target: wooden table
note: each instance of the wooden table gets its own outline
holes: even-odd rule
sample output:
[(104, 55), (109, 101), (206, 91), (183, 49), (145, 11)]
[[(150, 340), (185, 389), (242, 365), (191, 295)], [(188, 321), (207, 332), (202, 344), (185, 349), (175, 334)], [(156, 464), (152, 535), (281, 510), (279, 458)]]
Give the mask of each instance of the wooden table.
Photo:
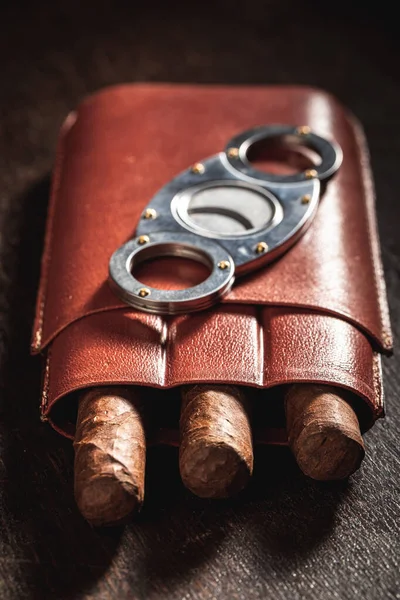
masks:
[(400, 334), (400, 211), (399, 188), (400, 160), (400, 96), (398, 38), (390, 8), (378, 2), (372, 12), (358, 13), (343, 2), (321, 8), (318, 3), (271, 2), (192, 4), (181, 8), (173, 3), (142, 3), (103, 3), (71, 1), (57, 8), (57, 3), (3, 3), (0, 16), (0, 110), (0, 365), (1, 371), (0, 448), (0, 597), (5, 600), (58, 598), (202, 600), (207, 599), (382, 599), (399, 598), (399, 523), (400, 354), (383, 362), (388, 417), (366, 435), (367, 457), (362, 468), (348, 483), (324, 485), (304, 479), (286, 449), (258, 449), (252, 486), (238, 499), (226, 502), (210, 502), (197, 499), (181, 488), (175, 449), (154, 449), (149, 456), (147, 502), (140, 518), (123, 529), (93, 530), (80, 518), (72, 496), (72, 445), (39, 421), (40, 360), (29, 357), (29, 343), (44, 228), (49, 179), (58, 128), (67, 112), (86, 94), (110, 83), (139, 80), (244, 83), (308, 83), (332, 91), (355, 112), (367, 131), (377, 189), (379, 225), (395, 336)]

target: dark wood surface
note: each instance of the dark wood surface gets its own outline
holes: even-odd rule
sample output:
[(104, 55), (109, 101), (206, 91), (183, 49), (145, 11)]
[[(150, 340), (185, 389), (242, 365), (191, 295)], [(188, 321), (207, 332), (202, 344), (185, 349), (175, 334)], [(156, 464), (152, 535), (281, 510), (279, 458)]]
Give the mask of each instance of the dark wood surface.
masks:
[(73, 501), (72, 445), (39, 421), (40, 361), (29, 357), (29, 340), (38, 275), (49, 180), (58, 128), (67, 112), (87, 93), (115, 82), (140, 80), (243, 83), (306, 83), (330, 90), (353, 110), (365, 127), (370, 146), (377, 189), (379, 225), (395, 336), (400, 332), (399, 236), (400, 86), (399, 57), (395, 14), (382, 2), (360, 13), (343, 1), (334, 5), (312, 2), (221, 2), (186, 5), (122, 2), (73, 2), (4, 2), (0, 11), (0, 366), (1, 399), (0, 422), (0, 597), (6, 599), (197, 599), (380, 599), (399, 598), (399, 510), (400, 354), (383, 362), (388, 417), (366, 435), (367, 457), (360, 471), (347, 484), (321, 485), (303, 478), (287, 449), (260, 449), (256, 452), (255, 475), (249, 489), (236, 500), (216, 502), (195, 499), (180, 483), (176, 448), (150, 451), (145, 507), (138, 520), (123, 529), (93, 530), (80, 516)]

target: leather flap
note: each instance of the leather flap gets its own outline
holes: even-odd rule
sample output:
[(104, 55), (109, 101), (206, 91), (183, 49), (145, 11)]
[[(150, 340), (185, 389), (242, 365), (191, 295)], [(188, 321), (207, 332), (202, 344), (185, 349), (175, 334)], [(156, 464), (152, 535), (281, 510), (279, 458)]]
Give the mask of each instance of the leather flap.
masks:
[[(348, 114), (332, 97), (315, 89), (278, 87), (264, 88), (151, 85), (130, 85), (110, 88), (87, 99), (67, 120), (61, 136), (57, 156), (33, 340), (33, 351), (40, 351), (61, 331), (84, 316), (109, 310), (126, 308), (111, 292), (107, 283), (108, 261), (114, 250), (132, 236), (141, 212), (155, 192), (170, 179), (191, 164), (223, 149), (227, 140), (240, 131), (259, 124), (282, 123), (310, 126), (316, 133), (335, 140), (343, 147), (344, 161), (338, 173), (328, 185), (315, 221), (302, 239), (277, 262), (237, 282), (225, 303), (298, 307), (339, 316), (365, 331), (382, 351), (390, 351), (392, 342), (374, 213), (374, 194), (369, 172), (367, 152), (361, 131)], [(145, 315), (144, 320), (150, 324), (153, 318)], [(200, 324), (207, 316), (196, 317)]]
[[(373, 351), (367, 337), (351, 324), (334, 316), (301, 309), (231, 305), (218, 306), (205, 312), (170, 318), (133, 312), (128, 308), (94, 314), (74, 322), (56, 337), (49, 349), (43, 395), (42, 414), (64, 433), (73, 431), (73, 419), (68, 423), (66, 404), (71, 405), (71, 393), (84, 388), (105, 385), (131, 384), (163, 388), (167, 388), (189, 383), (209, 382), (239, 384), (256, 388), (269, 388), (294, 382), (320, 382), (350, 390), (363, 400), (357, 407), (361, 425), (365, 430), (379, 417), (383, 415), (383, 403), (380, 372), (380, 355)], [(271, 400), (269, 392), (264, 399)], [(52, 410), (57, 403), (57, 411)]]
[[(65, 435), (73, 435), (73, 392), (92, 386), (124, 383), (163, 388), (198, 382), (223, 382), (265, 388), (303, 381), (327, 383), (351, 390), (359, 398), (357, 411), (364, 430), (383, 414), (380, 356), (370, 343), (375, 342), (379, 350), (390, 351), (391, 337), (374, 214), (374, 199), (366, 148), (359, 128), (335, 100), (321, 92), (304, 88), (239, 88), (131, 85), (109, 89), (87, 99), (64, 125), (57, 154), (32, 349), (37, 352), (48, 346), (41, 414)], [(345, 154), (341, 170), (328, 185), (312, 227), (294, 247), (275, 263), (238, 281), (223, 303), (204, 312), (178, 317), (164, 317), (137, 312), (120, 303), (107, 284), (108, 262), (113, 250), (132, 236), (143, 209), (157, 190), (180, 171), (223, 148), (227, 140), (238, 132), (261, 123), (308, 124), (315, 132), (339, 142)], [(168, 287), (172, 275), (166, 258), (158, 285)], [(260, 437), (270, 443), (285, 443), (277, 428)], [(197, 270), (183, 270), (181, 274), (189, 287)], [(272, 408), (270, 391), (268, 406)]]

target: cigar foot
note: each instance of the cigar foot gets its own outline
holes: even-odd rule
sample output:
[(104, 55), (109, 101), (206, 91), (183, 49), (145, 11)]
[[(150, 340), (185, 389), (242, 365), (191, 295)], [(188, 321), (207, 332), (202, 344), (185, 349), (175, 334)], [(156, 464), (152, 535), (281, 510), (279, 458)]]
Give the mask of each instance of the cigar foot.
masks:
[(74, 443), (75, 455), (75, 499), (82, 515), (93, 525), (112, 525), (123, 521), (132, 511), (140, 509), (144, 498), (145, 436), (140, 410), (140, 403), (136, 393), (126, 388), (115, 388), (92, 389), (82, 397), (79, 404), (76, 434)]
[(365, 454), (364, 446), (357, 417), (351, 406), (341, 396), (340, 390), (329, 387), (304, 384), (291, 386), (286, 397), (286, 408), (287, 428), (289, 443), (300, 469), (308, 476), (317, 480), (336, 480), (346, 478), (359, 468)]
[(180, 464), (181, 475), (184, 485), (199, 497), (208, 498), (217, 498), (230, 497), (244, 488), (251, 475), (251, 470), (245, 459), (240, 457), (235, 449), (218, 443), (206, 445), (200, 441), (181, 453)]
[(352, 438), (350, 431), (348, 434), (342, 430), (333, 428), (322, 431), (318, 431), (318, 425), (311, 425), (303, 430), (297, 441), (296, 459), (299, 466), (305, 474), (317, 480), (327, 480), (344, 479), (356, 471), (359, 467), (364, 455), (364, 450), (359, 441)]
[(123, 521), (128, 515), (136, 509), (140, 508), (141, 502), (138, 501), (138, 490), (127, 484), (125, 489), (123, 484), (120, 479), (109, 476), (93, 476), (86, 479), (85, 485), (81, 485), (80, 493), (76, 493), (76, 501), (82, 515), (95, 526), (116, 524)]
[(232, 496), (244, 488), (252, 474), (253, 464), (252, 438), (246, 403), (240, 391), (232, 386), (216, 386), (199, 385), (184, 389), (180, 422), (181, 440), (179, 461), (181, 475), (184, 485), (198, 496), (205, 498), (222, 498)]

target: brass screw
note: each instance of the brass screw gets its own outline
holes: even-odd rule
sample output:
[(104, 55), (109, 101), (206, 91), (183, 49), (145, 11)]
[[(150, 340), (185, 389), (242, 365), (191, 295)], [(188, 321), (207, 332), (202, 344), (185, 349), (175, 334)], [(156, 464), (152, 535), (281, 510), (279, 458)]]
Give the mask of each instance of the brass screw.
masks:
[(222, 261), (221, 260), (218, 264), (218, 266), (221, 270), (225, 270), (229, 268), (230, 266), (230, 262), (226, 260)]
[(256, 248), (256, 252), (257, 254), (261, 254), (268, 250), (268, 246), (265, 242), (261, 242), (257, 244)]
[(138, 244), (143, 245), (149, 242), (150, 240), (149, 236), (145, 235), (141, 235), (137, 240)]
[(304, 174), (307, 179), (312, 179), (316, 177), (317, 177), (317, 171), (314, 169), (307, 169)]
[(301, 200), (302, 204), (308, 204), (311, 200), (311, 195), (309, 194), (305, 194), (307, 195), (302, 196)]
[(192, 167), (192, 172), (196, 174), (202, 174), (205, 172), (205, 168), (203, 164), (201, 163), (195, 163)]
[(139, 296), (144, 297), (149, 296), (151, 293), (149, 289), (147, 288), (141, 288), (138, 293)]
[(239, 154), (239, 149), (235, 147), (232, 147), (227, 150), (227, 154), (229, 158), (238, 158)]
[(157, 216), (157, 211), (151, 208), (147, 208), (143, 214), (143, 218), (146, 219), (155, 219)]
[(386, 331), (383, 331), (383, 340), (386, 347), (388, 347), (392, 345), (393, 341), (391, 334)]
[(306, 125), (298, 127), (296, 131), (298, 135), (307, 135), (311, 133), (311, 129), (309, 126)]

